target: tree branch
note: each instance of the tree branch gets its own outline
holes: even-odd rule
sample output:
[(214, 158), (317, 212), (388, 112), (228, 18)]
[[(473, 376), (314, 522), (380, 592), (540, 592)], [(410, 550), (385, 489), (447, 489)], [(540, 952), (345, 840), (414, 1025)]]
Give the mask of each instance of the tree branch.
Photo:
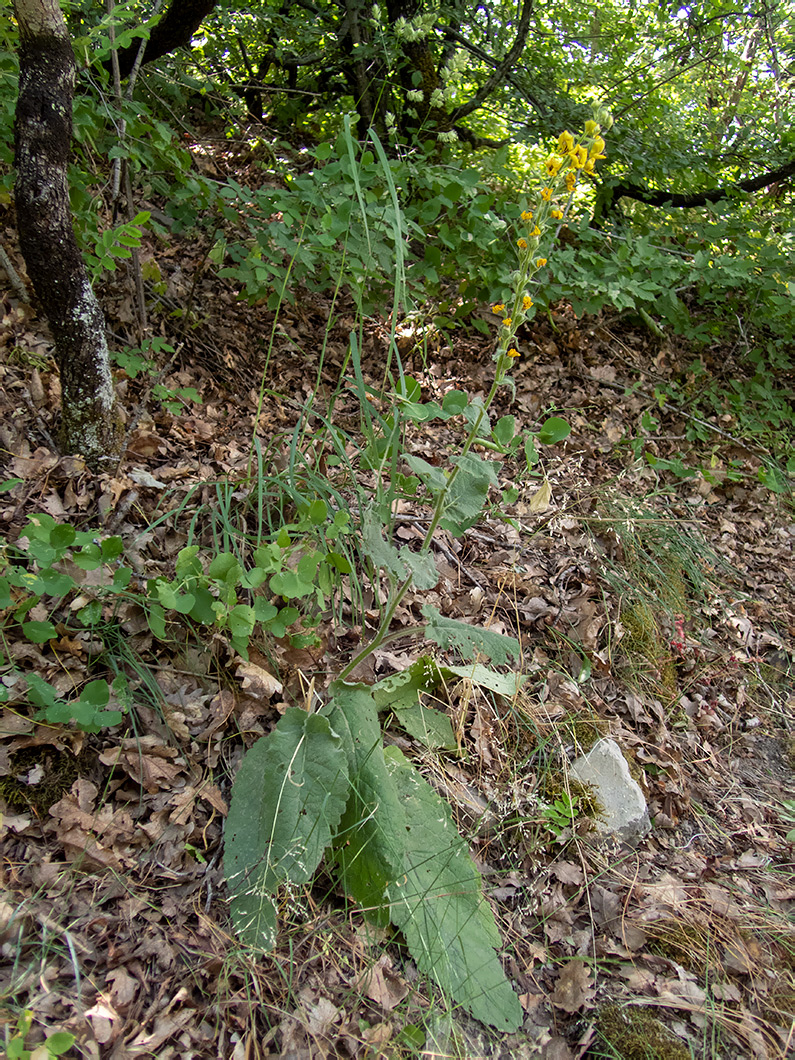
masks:
[(480, 107), (492, 92), (507, 79), (507, 76), (524, 50), (529, 32), (529, 25), (533, 7), (533, 0), (522, 0), (522, 5), (514, 43), (505, 56), (495, 67), (492, 73), (472, 98), (465, 104), (457, 108), (448, 118), (452, 123), (456, 123)]
[(713, 189), (707, 192), (687, 194), (661, 190), (651, 190), (629, 183), (621, 183), (611, 186), (605, 185), (604, 211), (608, 212), (619, 197), (627, 197), (657, 207), (670, 206), (676, 208), (701, 207), (727, 197), (736, 191), (755, 192), (769, 185), (785, 179), (795, 174), (795, 159), (782, 166), (766, 173), (722, 188)]
[[(142, 63), (147, 64), (183, 46), (189, 46), (192, 37), (201, 23), (214, 9), (217, 0), (171, 0), (168, 9), (158, 23), (153, 27), (143, 55)], [(132, 72), (142, 43), (136, 40), (126, 48), (118, 52), (120, 75), (124, 79)]]

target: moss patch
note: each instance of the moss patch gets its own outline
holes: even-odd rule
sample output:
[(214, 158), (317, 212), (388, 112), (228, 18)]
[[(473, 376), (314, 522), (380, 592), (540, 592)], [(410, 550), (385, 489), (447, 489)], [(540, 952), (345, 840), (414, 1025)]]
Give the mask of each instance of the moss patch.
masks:
[(82, 774), (81, 765), (82, 754), (77, 757), (67, 750), (59, 750), (51, 745), (38, 745), (19, 750), (9, 756), (9, 772), (7, 776), (0, 778), (0, 794), (12, 808), (20, 810), (32, 810), (39, 815), (46, 815), (50, 807), (67, 793), (76, 779)]
[(691, 1060), (691, 1050), (646, 1008), (626, 1007), (611, 1004), (603, 1007), (596, 1015), (595, 1026), (600, 1041), (612, 1048), (614, 1057), (623, 1060)]

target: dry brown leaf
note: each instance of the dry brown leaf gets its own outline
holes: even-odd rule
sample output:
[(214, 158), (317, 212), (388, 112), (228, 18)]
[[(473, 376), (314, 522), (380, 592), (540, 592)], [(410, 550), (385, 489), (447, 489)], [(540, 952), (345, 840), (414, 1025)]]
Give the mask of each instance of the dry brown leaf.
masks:
[(383, 954), (372, 968), (365, 971), (357, 980), (357, 988), (361, 990), (372, 1000), (381, 1006), (385, 1011), (389, 1012), (407, 996), (409, 988), (405, 981), (392, 970), (392, 962), (388, 955)]
[(592, 1001), (594, 994), (594, 988), (591, 978), (590, 968), (581, 960), (571, 960), (563, 968), (558, 976), (555, 988), (549, 998), (553, 1005), (570, 1013), (577, 1012)]

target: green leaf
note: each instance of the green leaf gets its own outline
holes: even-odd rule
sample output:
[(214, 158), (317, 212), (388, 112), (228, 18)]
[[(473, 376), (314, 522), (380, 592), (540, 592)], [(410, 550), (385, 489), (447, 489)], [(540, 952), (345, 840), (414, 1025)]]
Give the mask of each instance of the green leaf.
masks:
[(447, 484), (447, 477), (443, 470), (432, 465), (420, 457), (409, 454), (404, 454), (403, 458), (409, 467), (431, 491), (437, 492), (445, 488)]
[(349, 794), (348, 759), (340, 737), (332, 731), (327, 718), (292, 708), (286, 712), (270, 735), (259, 740), (246, 755), (235, 779), (226, 829), (224, 869), (230, 891), (232, 918), (236, 931), (246, 943), (268, 952), (276, 941), (276, 911), (272, 896), (281, 882), (304, 883), (312, 877), (339, 823)]
[(424, 605), (421, 610), (428, 623), (426, 630), (426, 638), (444, 648), (454, 648), (465, 658), (474, 662), (476, 654), (480, 653), (498, 664), (507, 663), (510, 656), (518, 660), (521, 656), (521, 647), (515, 638), (441, 616), (437, 610), (430, 605)]
[(51, 621), (32, 621), (34, 620), (22, 623), (22, 630), (27, 640), (34, 644), (40, 644), (57, 637), (57, 630)]
[(492, 432), (494, 438), (501, 446), (505, 447), (509, 446), (516, 434), (516, 418), (511, 415), (507, 415), (500, 418), (495, 425)]
[(364, 513), (362, 534), (364, 552), (375, 566), (383, 568), (400, 580), (405, 579), (411, 572), (416, 589), (427, 590), (432, 588), (437, 584), (439, 576), (432, 556), (428, 553), (414, 553), (405, 545), (399, 550), (384, 539), (380, 523), (376, 519), (371, 509)]
[(160, 640), (166, 640), (166, 636), (165, 615), (162, 606), (156, 603), (151, 603), (146, 613), (148, 626), (155, 637)]
[(61, 1031), (62, 1032), (56, 1032), (48, 1037), (45, 1042), (45, 1047), (51, 1055), (59, 1056), (68, 1051), (73, 1045), (76, 1039), (74, 1035), (70, 1033)]
[(386, 885), (401, 874), (405, 851), (402, 839), (405, 829), (405, 817), (395, 785), (386, 767), (377, 707), (370, 690), (366, 686), (336, 682), (331, 689), (333, 697), (325, 710), (333, 729), (341, 735), (348, 757), (350, 796), (335, 840), (335, 858), (345, 890), (367, 910), (382, 914)]
[(469, 403), (469, 397), (465, 392), (458, 390), (452, 390), (445, 393), (442, 403), (442, 410), (449, 416), (463, 413)]
[(559, 417), (551, 417), (544, 422), (536, 436), (538, 441), (542, 444), (547, 445), (552, 445), (564, 439), (570, 434), (571, 428), (567, 421)]
[(242, 570), (236, 557), (231, 553), (225, 552), (221, 552), (213, 558), (209, 566), (207, 573), (210, 578), (229, 583), (237, 584)]
[(238, 604), (230, 610), (228, 617), (230, 632), (236, 638), (246, 638), (250, 636), (254, 629), (256, 622), (256, 616), (254, 608), (250, 605)]
[(201, 624), (210, 625), (214, 623), (216, 618), (216, 613), (213, 607), (216, 600), (207, 588), (200, 586), (195, 589), (194, 595), (195, 599), (192, 607), (188, 613), (190, 617)]
[(286, 599), (302, 598), (314, 592), (314, 585), (310, 582), (304, 581), (297, 572), (289, 569), (272, 574), (269, 584), (270, 590)]
[(410, 735), (429, 748), (436, 750), (453, 750), (458, 746), (450, 720), (446, 714), (424, 705), (420, 700), (421, 694), (438, 686), (442, 680), (442, 673), (430, 656), (422, 656), (406, 670), (382, 679), (371, 690), (379, 711), (391, 710), (395, 712), (397, 721)]
[(385, 753), (386, 763), (400, 795), (406, 818), (405, 840), (406, 850), (403, 875), (387, 888), (391, 919), (400, 929), (420, 970), (434, 979), (443, 991), (480, 1021), (505, 1032), (514, 1032), (522, 1025), (522, 1007), (504, 973), (496, 953), (501, 941), (494, 917), (481, 892), (481, 880), (463, 839), (458, 835), (449, 808), (395, 746), (388, 747)]
[(485, 460), (473, 453), (467, 453), (455, 460), (459, 467), (459, 471), (445, 498), (443, 513), (440, 525), (451, 532), (455, 536), (460, 536), (480, 518), (490, 487), (499, 485), (496, 470), (499, 465), (494, 462)]
[(443, 678), (448, 681), (455, 677), (471, 681), (475, 685), (486, 688), (508, 699), (513, 699), (527, 679), (526, 675), (514, 673), (502, 674), (477, 663), (464, 666), (448, 666), (440, 667), (440, 672)]

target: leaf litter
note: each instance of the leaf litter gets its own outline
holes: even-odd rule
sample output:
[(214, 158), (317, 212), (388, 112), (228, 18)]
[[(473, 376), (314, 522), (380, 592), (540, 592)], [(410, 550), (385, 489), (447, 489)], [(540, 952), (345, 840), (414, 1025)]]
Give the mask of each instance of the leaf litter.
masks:
[[(457, 539), (440, 529), (433, 545), (439, 584), (406, 598), (395, 627), (410, 629), (430, 602), (449, 620), (484, 626), (519, 640), (523, 683), (502, 694), (443, 647), (435, 652), (446, 681), (424, 702), (450, 717), (455, 747), (432, 750), (395, 723), (388, 735), (448, 802), (478, 865), (503, 934), (502, 961), (525, 1011), (523, 1031), (502, 1041), (459, 1014), (448, 1016), (394, 936), (364, 922), (321, 874), (309, 885), (283, 888), (277, 949), (256, 959), (234, 940), (220, 864), (231, 785), (245, 749), (274, 727), (289, 705), (312, 710), (351, 652), (374, 629), (375, 598), (365, 598), (359, 622), (322, 618), (316, 647), (298, 648), (278, 639), (243, 660), (218, 633), (201, 644), (156, 642), (139, 607), (123, 603), (116, 615), (126, 645), (121, 664), (137, 683), (135, 723), (87, 734), (60, 725), (31, 725), (23, 688), (13, 689), (0, 718), (3, 869), (0, 893), (0, 980), (5, 1009), (32, 1008), (39, 1041), (56, 1029), (76, 1035), (72, 1056), (122, 1057), (401, 1056), (425, 1047), (436, 1055), (570, 1057), (600, 1054), (613, 1011), (653, 1013), (669, 1037), (700, 1056), (774, 1058), (792, 1049), (795, 987), (793, 848), (782, 804), (793, 797), (793, 519), (791, 507), (755, 480), (759, 456), (726, 429), (705, 443), (686, 442), (687, 412), (654, 404), (653, 383), (681, 371), (686, 355), (616, 317), (580, 321), (565, 305), (529, 330), (515, 374), (517, 396), (502, 395), (499, 411), (536, 426), (548, 407), (564, 411), (573, 433), (544, 455), (543, 478), (524, 482), (519, 466), (506, 462), (500, 487), (519, 490), (505, 517), (498, 509)], [(236, 303), (223, 283), (202, 272), (194, 283), (194, 305), (203, 305), (201, 330), (157, 321), (179, 354), (166, 366), (165, 385), (194, 387), (202, 399), (175, 416), (126, 379), (124, 399), (135, 418), (118, 475), (96, 479), (51, 446), (59, 390), (46, 330), (30, 309), (4, 294), (0, 374), (5, 478), (19, 479), (0, 507), (8, 541), (37, 513), (122, 535), (138, 578), (171, 577), (193, 512), (213, 510), (216, 482), (246, 470), (253, 438), (277, 438), (293, 427), (319, 379), (318, 401), (336, 386), (355, 314), (310, 293), (283, 310), (265, 383), (281, 395), (259, 403), (261, 340), (273, 314)], [(564, 792), (575, 805), (566, 766), (602, 734), (618, 740), (648, 801), (654, 831), (635, 850), (594, 844), (587, 817), (574, 814), (552, 827), (543, 810)], [(457, 332), (446, 346), (404, 351), (427, 399), (439, 401), (450, 386), (477, 393), (489, 376), (489, 343)], [(97, 645), (63, 636), (42, 644), (8, 640), (6, 651), (19, 667), (71, 691), (94, 674)], [(411, 451), (437, 463), (454, 441), (449, 423), (421, 423), (410, 434)], [(384, 364), (384, 329), (374, 320), (364, 330), (364, 376), (378, 387)], [(370, 681), (411, 666), (421, 653), (401, 643), (370, 660)], [(718, 473), (680, 478), (636, 458), (633, 440), (659, 460), (687, 458)], [(423, 527), (423, 511), (401, 501), (397, 541), (410, 547)], [(176, 242), (160, 267), (189, 275), (202, 250)], [(124, 293), (119, 285), (104, 292), (109, 319), (124, 328)], [(342, 393), (334, 414), (346, 431), (359, 424), (355, 399)], [(655, 434), (638, 427), (649, 409), (661, 423)], [(747, 473), (738, 480), (720, 472), (739, 459)], [(325, 361), (317, 360), (315, 335), (326, 333)], [(22, 397), (36, 413), (30, 420), (16, 414)], [(97, 582), (80, 582), (87, 601)]]

